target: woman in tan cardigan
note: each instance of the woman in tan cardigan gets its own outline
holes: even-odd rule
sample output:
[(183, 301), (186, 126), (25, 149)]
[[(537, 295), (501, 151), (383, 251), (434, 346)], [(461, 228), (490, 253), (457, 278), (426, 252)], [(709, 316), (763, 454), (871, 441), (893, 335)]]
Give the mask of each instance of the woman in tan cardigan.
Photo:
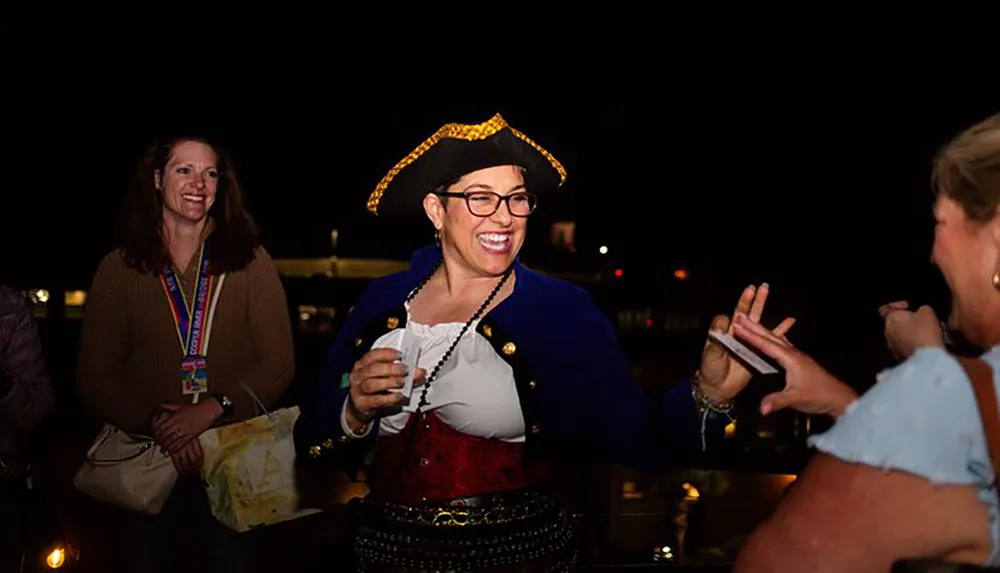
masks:
[[(106, 421), (128, 432), (151, 435), (170, 456), (181, 475), (162, 512), (156, 516), (130, 515), (118, 539), (128, 551), (122, 571), (172, 571), (165, 558), (176, 553), (167, 541), (181, 538), (185, 544), (208, 542), (213, 557), (211, 571), (242, 570), (250, 548), (233, 546), (239, 537), (213, 520), (198, 473), (203, 459), (197, 436), (212, 427), (250, 418), (257, 414), (249, 389), (268, 407), (278, 400), (295, 373), (291, 329), (284, 292), (274, 265), (259, 243), (257, 229), (246, 209), (234, 167), (221, 147), (193, 137), (153, 142), (141, 162), (125, 210), (125, 235), (122, 247), (107, 255), (100, 265), (89, 293), (78, 364), (79, 393)], [(200, 333), (211, 334), (208, 346)]]

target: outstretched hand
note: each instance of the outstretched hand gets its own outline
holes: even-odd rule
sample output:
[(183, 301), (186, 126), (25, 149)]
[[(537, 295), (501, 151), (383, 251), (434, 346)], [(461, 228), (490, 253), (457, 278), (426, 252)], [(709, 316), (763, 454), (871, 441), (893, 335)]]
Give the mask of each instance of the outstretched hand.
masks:
[[(699, 388), (708, 398), (718, 403), (729, 402), (747, 386), (751, 377), (750, 371), (744, 366), (720, 344), (708, 337), (703, 351), (699, 373)], [(744, 315), (755, 323), (759, 322), (769, 294), (769, 285), (765, 282), (758, 287), (752, 285), (744, 289), (734, 311), (734, 319), (721, 315), (714, 317), (710, 330), (722, 333), (733, 334), (735, 316)], [(783, 338), (795, 323), (795, 319), (788, 317), (776, 326), (772, 332), (775, 336)]]
[(791, 408), (807, 414), (824, 414), (839, 417), (858, 396), (856, 392), (838, 379), (803, 352), (797, 349), (783, 336), (779, 336), (743, 315), (738, 315), (735, 324), (735, 335), (778, 362), (786, 372), (786, 382), (783, 390), (763, 397), (761, 404), (761, 414), (766, 415), (785, 408)]

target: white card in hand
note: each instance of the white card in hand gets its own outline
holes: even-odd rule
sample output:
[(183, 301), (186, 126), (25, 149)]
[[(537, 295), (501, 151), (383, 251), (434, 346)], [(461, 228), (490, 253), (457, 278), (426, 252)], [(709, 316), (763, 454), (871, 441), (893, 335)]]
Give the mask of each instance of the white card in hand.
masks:
[(404, 378), (402, 387), (394, 390), (402, 395), (407, 400), (411, 397), (413, 389), (413, 375), (416, 370), (420, 352), (420, 338), (406, 329), (397, 329), (387, 334), (385, 338), (372, 347), (375, 348), (390, 348), (400, 352), (402, 356), (397, 362), (407, 365), (408, 373)]
[(708, 336), (718, 342), (762, 374), (773, 374), (779, 371), (765, 361), (751, 349), (729, 334), (710, 331)]

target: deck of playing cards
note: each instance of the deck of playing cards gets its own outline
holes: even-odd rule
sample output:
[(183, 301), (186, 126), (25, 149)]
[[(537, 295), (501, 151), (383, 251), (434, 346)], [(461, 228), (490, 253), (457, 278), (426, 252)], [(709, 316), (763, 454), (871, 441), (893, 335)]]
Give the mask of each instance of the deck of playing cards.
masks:
[(709, 337), (721, 344), (731, 352), (735, 354), (745, 362), (762, 374), (771, 374), (779, 372), (752, 350), (734, 337), (728, 334), (709, 331)]
[(408, 401), (412, 394), (413, 388), (413, 377), (416, 370), (420, 351), (421, 338), (406, 329), (396, 329), (391, 332), (380, 342), (372, 348), (389, 348), (399, 351), (402, 356), (397, 362), (407, 365), (408, 371), (404, 379), (402, 388), (393, 390), (402, 394), (404, 401)]

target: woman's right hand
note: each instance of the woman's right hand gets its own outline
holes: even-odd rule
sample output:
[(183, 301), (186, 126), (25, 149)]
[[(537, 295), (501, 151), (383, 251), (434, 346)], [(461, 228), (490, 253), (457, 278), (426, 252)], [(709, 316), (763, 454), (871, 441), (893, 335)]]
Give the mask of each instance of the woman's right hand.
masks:
[(761, 414), (766, 415), (783, 408), (791, 408), (807, 414), (827, 414), (837, 419), (858, 396), (856, 392), (825, 369), (809, 356), (796, 348), (784, 337), (777, 336), (763, 326), (741, 314), (737, 318), (734, 330), (735, 334), (778, 362), (786, 370), (786, 385), (782, 391), (766, 395), (761, 402)]
[[(373, 419), (378, 409), (400, 403), (402, 395), (394, 390), (402, 387), (407, 365), (395, 362), (402, 356), (398, 351), (391, 349), (374, 349), (363, 356), (355, 365), (348, 377), (350, 383), (348, 403), (346, 412), (350, 426), (363, 426)], [(422, 377), (423, 369), (418, 369), (414, 375), (414, 379)]]

